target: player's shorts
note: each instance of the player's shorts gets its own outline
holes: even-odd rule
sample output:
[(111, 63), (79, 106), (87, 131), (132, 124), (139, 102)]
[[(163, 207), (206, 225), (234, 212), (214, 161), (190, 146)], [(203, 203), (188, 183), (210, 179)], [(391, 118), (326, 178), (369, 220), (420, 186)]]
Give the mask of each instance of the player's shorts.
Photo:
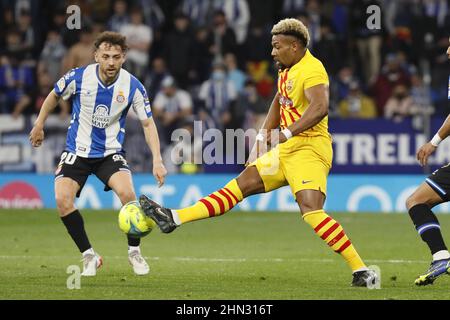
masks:
[(266, 192), (276, 189), (285, 185), (289, 185), (294, 195), (301, 190), (316, 190), (320, 191), (326, 196), (328, 172), (331, 168), (333, 152), (332, 147), (331, 137), (319, 136), (311, 137), (295, 136), (285, 142), (278, 145), (273, 149), (260, 157), (250, 165), (255, 165), (263, 181)]
[(114, 173), (121, 171), (131, 172), (123, 154), (116, 153), (102, 158), (83, 158), (67, 151), (64, 151), (61, 156), (61, 159), (55, 172), (55, 180), (64, 177), (70, 178), (79, 184), (80, 188), (76, 196), (79, 197), (82, 190), (87, 179), (90, 174), (95, 174), (105, 185), (104, 191), (108, 191), (112, 189), (107, 185), (110, 178)]
[(426, 182), (445, 202), (450, 201), (450, 163), (434, 171), (426, 180)]

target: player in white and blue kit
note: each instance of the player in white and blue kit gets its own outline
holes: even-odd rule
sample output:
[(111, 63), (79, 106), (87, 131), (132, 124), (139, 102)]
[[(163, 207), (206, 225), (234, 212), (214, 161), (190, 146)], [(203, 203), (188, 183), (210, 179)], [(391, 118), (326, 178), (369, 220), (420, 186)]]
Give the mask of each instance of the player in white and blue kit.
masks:
[[(164, 179), (167, 172), (162, 162), (159, 140), (150, 105), (145, 88), (135, 77), (122, 68), (127, 48), (125, 36), (112, 32), (101, 33), (95, 43), (95, 59), (97, 63), (71, 70), (58, 81), (44, 102), (38, 117), (30, 134), (30, 141), (34, 147), (40, 147), (44, 138), (44, 124), (48, 115), (56, 106), (59, 99), (72, 100), (72, 118), (68, 129), (66, 145), (55, 173), (55, 195), (57, 207), (62, 220), (75, 243), (83, 256), (83, 276), (92, 276), (96, 274), (96, 269), (102, 265), (102, 259), (93, 249), (86, 234), (82, 217), (74, 205), (75, 197), (79, 195), (89, 175), (94, 173), (105, 185), (105, 191), (113, 189), (123, 205), (136, 199), (130, 170), (128, 166), (123, 148), (125, 133), (125, 122), (128, 111), (132, 107), (139, 118), (143, 127), (146, 141), (153, 154), (153, 173), (160, 186), (164, 183)], [(129, 260), (136, 274), (143, 275), (149, 273), (149, 268), (140, 251), (140, 239), (128, 237)]]
[[(450, 163), (432, 173), (414, 192), (406, 201), (406, 206), (417, 231), (422, 239), (428, 246), (432, 255), (432, 262), (428, 270), (415, 280), (415, 284), (421, 286), (431, 284), (439, 277), (446, 274), (450, 274), (450, 254), (443, 239), (439, 222), (431, 209), (435, 206), (441, 203), (450, 201)], [(437, 148), (440, 142), (450, 135), (450, 116), (448, 116), (441, 127), (432, 139), (432, 140), (419, 148), (417, 154), (417, 158), (422, 166), (426, 165), (429, 157)], [(448, 100), (450, 100), (450, 76), (449, 78)], [(448, 57), (450, 60), (450, 45), (447, 50)]]

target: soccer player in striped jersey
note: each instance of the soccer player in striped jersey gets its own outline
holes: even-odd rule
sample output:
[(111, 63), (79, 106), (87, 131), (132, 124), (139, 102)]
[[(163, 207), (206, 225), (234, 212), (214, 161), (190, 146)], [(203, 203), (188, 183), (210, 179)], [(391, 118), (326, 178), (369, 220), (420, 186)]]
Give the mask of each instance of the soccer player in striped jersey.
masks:
[[(83, 256), (83, 276), (94, 276), (98, 267), (102, 266), (102, 258), (93, 250), (85, 230), (82, 216), (75, 206), (74, 201), (79, 195), (89, 175), (94, 173), (105, 185), (105, 191), (113, 190), (123, 205), (136, 199), (130, 170), (126, 160), (123, 145), (125, 134), (125, 122), (128, 111), (132, 107), (140, 119), (144, 132), (146, 141), (153, 155), (153, 173), (159, 184), (163, 184), (167, 172), (162, 162), (159, 139), (145, 88), (135, 77), (122, 68), (126, 55), (127, 48), (125, 36), (112, 32), (104, 32), (97, 37), (94, 46), (94, 55), (96, 63), (71, 70), (58, 81), (44, 102), (30, 135), (31, 144), (38, 148), (44, 140), (44, 124), (49, 114), (56, 106), (59, 99), (72, 100), (72, 116), (67, 135), (66, 146), (55, 172), (55, 195), (58, 212), (67, 230)], [(143, 275), (149, 273), (149, 266), (140, 253), (140, 239), (128, 237), (128, 258), (136, 275)]]
[[(446, 274), (450, 274), (450, 254), (445, 244), (443, 239), (439, 222), (431, 209), (435, 206), (441, 203), (450, 201), (450, 164), (447, 164), (434, 172), (420, 185), (406, 201), (406, 206), (417, 231), (422, 239), (428, 246), (432, 255), (432, 261), (430, 266), (426, 272), (418, 277), (415, 281), (415, 285), (422, 286), (432, 284), (438, 277)], [(426, 165), (431, 154), (435, 152), (440, 142), (450, 135), (450, 117), (449, 115), (431, 141), (420, 147), (417, 153), (417, 158), (422, 166)], [(448, 98), (450, 101), (450, 78), (449, 76)], [(447, 50), (448, 57), (450, 60), (450, 45)]]
[(145, 213), (155, 220), (163, 232), (170, 232), (183, 223), (220, 215), (228, 211), (244, 198), (254, 194), (272, 191), (288, 184), (299, 205), (303, 220), (310, 225), (316, 234), (334, 251), (343, 257), (353, 272), (352, 286), (367, 286), (376, 284), (377, 277), (374, 271), (367, 268), (340, 224), (326, 213), (323, 208), (327, 190), (327, 178), (332, 162), (332, 152), (331, 137), (328, 131), (329, 82), (327, 74), (321, 62), (312, 55), (308, 49), (309, 38), (308, 29), (297, 19), (285, 19), (276, 24), (272, 30), (272, 55), (279, 66), (278, 91), (272, 103), (261, 132), (257, 138), (257, 146), (264, 147), (270, 144), (274, 148), (257, 158), (250, 158), (247, 167), (237, 178), (232, 180), (223, 188), (200, 200), (191, 207), (174, 210), (163, 208), (142, 194), (140, 201)]

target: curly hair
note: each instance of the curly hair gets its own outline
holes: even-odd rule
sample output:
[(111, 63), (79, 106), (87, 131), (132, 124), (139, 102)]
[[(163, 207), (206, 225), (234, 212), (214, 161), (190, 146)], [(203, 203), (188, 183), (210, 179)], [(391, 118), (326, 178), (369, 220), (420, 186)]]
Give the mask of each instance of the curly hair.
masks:
[(296, 38), (306, 47), (308, 46), (310, 39), (308, 30), (304, 24), (300, 20), (292, 18), (288, 18), (280, 21), (272, 27), (271, 35), (288, 35), (292, 36)]
[(128, 50), (128, 46), (126, 42), (126, 37), (120, 34), (120, 33), (109, 31), (105, 31), (98, 35), (96, 39), (94, 44), (95, 50), (99, 49), (99, 48), (102, 43), (106, 43), (112, 45), (116, 45), (120, 46), (123, 52), (125, 52)]

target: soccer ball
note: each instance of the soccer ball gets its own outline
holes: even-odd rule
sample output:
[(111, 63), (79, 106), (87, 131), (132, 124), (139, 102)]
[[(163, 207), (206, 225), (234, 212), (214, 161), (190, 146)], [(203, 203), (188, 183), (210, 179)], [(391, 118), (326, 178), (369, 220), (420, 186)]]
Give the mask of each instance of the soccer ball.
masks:
[(145, 236), (149, 234), (156, 225), (156, 223), (150, 218), (145, 215), (141, 208), (140, 204), (136, 201), (131, 201), (123, 206), (120, 211), (118, 216), (119, 228), (126, 234), (134, 238), (140, 238)]

